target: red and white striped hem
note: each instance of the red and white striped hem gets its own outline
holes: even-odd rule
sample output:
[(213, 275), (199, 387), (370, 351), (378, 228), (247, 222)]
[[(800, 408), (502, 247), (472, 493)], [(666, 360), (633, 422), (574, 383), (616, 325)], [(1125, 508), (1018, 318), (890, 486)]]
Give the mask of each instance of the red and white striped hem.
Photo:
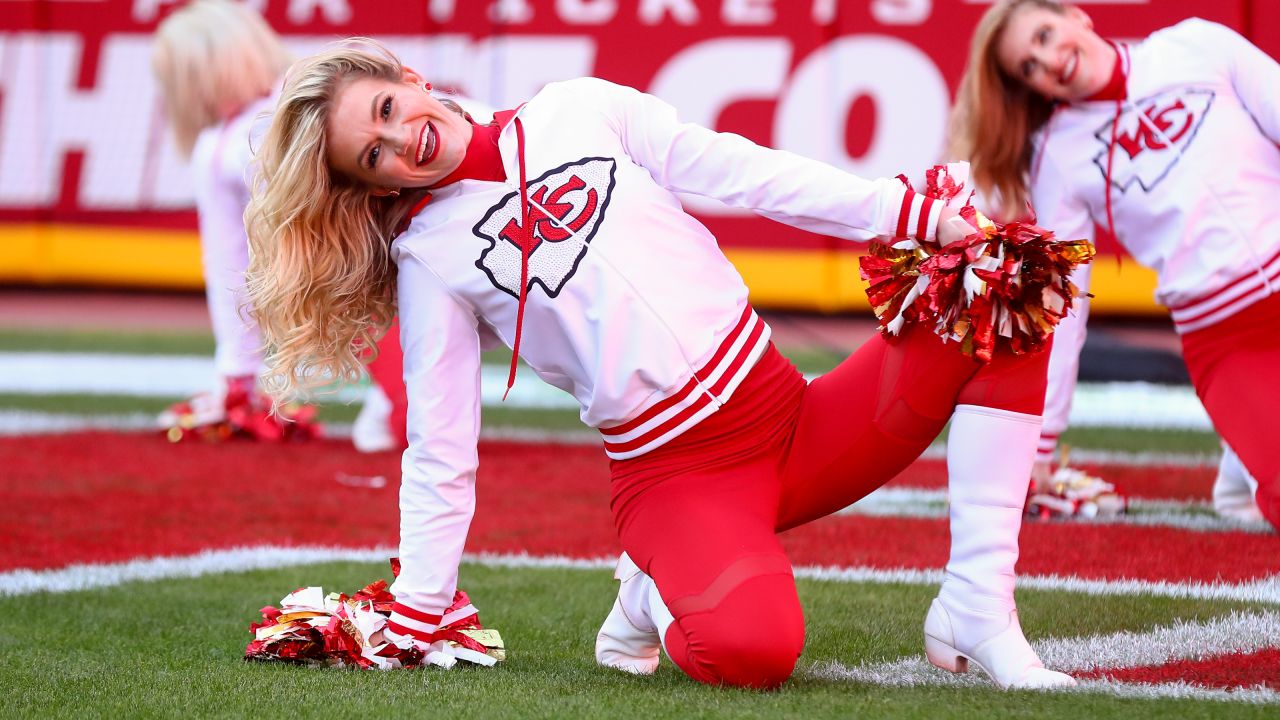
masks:
[(392, 605), (392, 613), (387, 623), (387, 629), (399, 636), (409, 636), (423, 642), (432, 642), (435, 631), (440, 627), (441, 615), (422, 612), (406, 605), (397, 602)]
[(636, 457), (663, 445), (683, 433), (714, 412), (728, 400), (769, 344), (770, 328), (748, 304), (736, 324), (720, 344), (710, 359), (677, 391), (653, 403), (634, 418), (617, 426), (599, 429), (604, 439), (605, 451), (610, 458), (620, 460)]
[(943, 204), (930, 197), (906, 190), (903, 197), (895, 237), (912, 238), (921, 241), (935, 236)]
[(1059, 437), (1059, 434), (1046, 434), (1042, 433), (1038, 441), (1036, 455), (1036, 460), (1046, 462), (1052, 461), (1055, 453)]
[(1225, 319), (1280, 290), (1280, 252), (1276, 252), (1262, 267), (1260, 272), (1252, 272), (1232, 282), (1207, 296), (1185, 303), (1170, 308), (1176, 331), (1186, 333), (1205, 328)]

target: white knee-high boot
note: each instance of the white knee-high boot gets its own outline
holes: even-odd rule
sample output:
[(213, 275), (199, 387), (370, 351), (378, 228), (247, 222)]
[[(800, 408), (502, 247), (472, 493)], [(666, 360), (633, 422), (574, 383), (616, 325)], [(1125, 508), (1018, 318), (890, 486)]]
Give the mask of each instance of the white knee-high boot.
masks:
[(627, 554), (622, 553), (614, 577), (620, 581), (619, 593), (597, 636), (595, 654), (598, 664), (636, 674), (652, 674), (658, 666), (663, 639), (673, 619), (651, 578), (641, 571)]
[(1257, 482), (1248, 471), (1233, 450), (1223, 441), (1223, 455), (1212, 492), (1213, 506), (1218, 515), (1226, 518), (1244, 522), (1259, 522), (1264, 520), (1256, 502)]
[(1040, 427), (1040, 417), (973, 405), (959, 405), (952, 418), (947, 448), (950, 510), (951, 549), (942, 590), (932, 604), (924, 625), (927, 658), (936, 666), (954, 672), (965, 672), (970, 661), (980, 666), (1001, 688), (1024, 688), (1075, 685), (1071, 676), (1045, 669), (1021, 631), (1014, 599), (1014, 568), (1019, 552), (1018, 538)]

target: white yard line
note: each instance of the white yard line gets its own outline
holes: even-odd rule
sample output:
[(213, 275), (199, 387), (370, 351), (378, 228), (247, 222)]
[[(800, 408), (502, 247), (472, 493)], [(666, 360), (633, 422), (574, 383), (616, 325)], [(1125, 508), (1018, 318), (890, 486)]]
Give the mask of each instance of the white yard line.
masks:
[[(1018, 588), (1026, 590), (1059, 591), (1102, 596), (1141, 596), (1209, 600), (1218, 600), (1280, 604), (1280, 573), (1258, 580), (1244, 583), (1151, 581), (1145, 580), (1100, 580), (1058, 575), (1020, 575), (1017, 579)], [(895, 569), (802, 566), (793, 569), (795, 577), (826, 581), (856, 583), (925, 585), (940, 585), (944, 576), (942, 569)]]
[[(261, 569), (290, 567), (337, 561), (384, 562), (396, 553), (394, 548), (363, 548), (258, 546), (206, 551), (194, 555), (139, 559), (123, 563), (87, 564), (44, 570), (16, 570), (0, 573), (0, 596), (27, 595), (42, 592), (59, 593), (114, 586), (133, 581), (155, 581)], [(1052, 590), (1097, 595), (1127, 595), (1258, 602), (1280, 604), (1280, 574), (1257, 581), (1240, 584), (1128, 580), (1108, 581), (1056, 576), (1023, 576), (1018, 579), (1020, 589)], [(794, 568), (795, 577), (833, 582), (887, 584), (939, 585), (943, 576), (941, 569), (925, 570), (802, 566)], [(484, 553), (466, 555), (464, 561), (488, 567), (519, 568), (612, 569), (617, 558), (603, 557), (590, 558)]]
[[(105, 394), (150, 397), (183, 397), (207, 390), (215, 375), (211, 357), (191, 356), (126, 355), (98, 353), (0, 352), (0, 393), (45, 394)], [(1212, 428), (1198, 399), (1189, 387), (1156, 385), (1148, 383), (1087, 383), (1078, 385), (1070, 419), (1071, 426), (1124, 427), (1207, 430)], [(504, 406), (520, 408), (577, 408), (577, 402), (569, 395), (532, 378), (513, 387)], [(488, 365), (482, 368), (482, 403), (493, 405), (500, 403), (505, 390), (506, 368)], [(344, 402), (360, 398), (361, 388), (344, 388), (337, 397)]]
[[(1106, 635), (1040, 640), (1032, 644), (1047, 667), (1070, 673), (1094, 670), (1157, 666), (1176, 660), (1201, 660), (1237, 653), (1248, 653), (1280, 646), (1280, 611), (1236, 612), (1201, 623), (1180, 621), (1145, 632), (1122, 632)], [(895, 687), (948, 686), (983, 687), (989, 682), (980, 670), (958, 675), (937, 669), (920, 657), (909, 657), (891, 662), (851, 666), (830, 662), (813, 667), (808, 674), (819, 678)], [(1266, 689), (1217, 690), (1178, 683), (1163, 684), (1127, 683), (1110, 680), (1086, 680), (1078, 688), (1057, 691), (1088, 694), (1106, 694), (1145, 699), (1174, 698), (1272, 704), (1280, 701), (1280, 694)]]

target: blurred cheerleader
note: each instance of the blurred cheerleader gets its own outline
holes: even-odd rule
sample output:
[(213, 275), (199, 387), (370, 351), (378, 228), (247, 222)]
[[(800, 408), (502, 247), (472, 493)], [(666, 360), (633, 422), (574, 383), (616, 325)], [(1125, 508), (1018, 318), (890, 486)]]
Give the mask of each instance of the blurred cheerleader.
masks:
[[(1097, 34), (1083, 9), (1053, 0), (1000, 0), (987, 11), (975, 31), (953, 121), (953, 154), (971, 162), (976, 187), (1003, 206), (1004, 217), (1018, 217), (1030, 202), (1041, 224), (1065, 238), (1093, 237), (1095, 224), (1108, 228), (1135, 259), (1158, 272), (1157, 300), (1170, 309), (1194, 386), (1217, 430), (1248, 470), (1241, 470), (1228, 450), (1214, 495), (1224, 514), (1247, 517), (1256, 485), (1256, 507), (1273, 526), (1280, 527), (1280, 458), (1269, 421), (1280, 405), (1280, 206), (1280, 65), (1230, 29), (1195, 18), (1158, 31), (1133, 46), (1109, 41)], [(1079, 311), (1059, 327), (1051, 361), (1041, 459), (1048, 460), (1069, 413), (1087, 314), (1087, 300), (1082, 300)], [(1089, 266), (1077, 270), (1077, 284), (1088, 290)]]
[[(160, 416), (161, 427), (191, 429), (231, 423), (239, 431), (265, 439), (289, 434), (294, 428), (271, 417), (269, 402), (257, 390), (257, 377), (263, 369), (261, 333), (249, 310), (244, 277), (250, 254), (242, 217), (249, 198), (247, 179), (253, 152), (250, 137), (256, 118), (271, 110), (280, 80), (292, 60), (281, 41), (259, 14), (243, 3), (226, 0), (196, 0), (171, 13), (157, 28), (153, 52), (153, 66), (173, 135), (181, 153), (190, 160), (193, 175), (207, 300), (215, 338), (216, 389), (175, 406)], [(374, 381), (352, 431), (354, 444), (364, 452), (405, 447), (405, 400), (398, 336), (389, 332), (367, 369)]]

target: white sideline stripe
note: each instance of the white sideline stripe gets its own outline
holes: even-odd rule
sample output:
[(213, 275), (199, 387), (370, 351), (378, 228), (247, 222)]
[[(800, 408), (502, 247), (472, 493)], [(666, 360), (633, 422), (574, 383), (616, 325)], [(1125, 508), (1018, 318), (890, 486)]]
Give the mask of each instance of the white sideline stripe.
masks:
[[(398, 553), (394, 547), (370, 548), (256, 546), (204, 551), (193, 555), (137, 559), (123, 563), (101, 564), (80, 564), (49, 570), (22, 569), (0, 573), (0, 597), (27, 595), (40, 592), (61, 593), (111, 587), (130, 582), (202, 577), (207, 575), (301, 566), (340, 561), (365, 562), (386, 562)], [(614, 568), (617, 558), (580, 559), (563, 556), (531, 556), (523, 554), (481, 554), (465, 554), (464, 561), (488, 567), (533, 568), (599, 569)]]
[(156, 428), (156, 416), (143, 414), (86, 415), (50, 413), (15, 410), (0, 410), (0, 436), (38, 435), (68, 433), (92, 430), (125, 431), (150, 430)]
[(1087, 383), (1078, 385), (1073, 397), (1073, 405), (1069, 417), (1069, 425), (1077, 427), (1133, 427), (1211, 431), (1212, 425), (1200, 401), (1190, 386), (1168, 386), (1142, 382), (1114, 382), (1110, 383)]
[[(0, 352), (0, 392), (31, 394), (107, 394), (146, 397), (184, 397), (208, 390), (215, 375), (212, 357), (182, 355), (133, 355), (96, 353)], [(1125, 383), (1084, 383), (1077, 385), (1069, 421), (1075, 427), (1131, 427), (1210, 430), (1212, 426), (1191, 387), (1129, 382)], [(514, 386), (504, 406), (523, 408), (578, 408), (575, 398), (542, 382), (527, 382)], [(486, 364), (482, 368), (482, 403), (490, 406), (500, 403), (505, 390), (506, 368)], [(346, 386), (336, 394), (339, 400), (352, 401), (362, 396), (363, 388)]]
[[(169, 398), (186, 397), (210, 390), (216, 374), (212, 357), (173, 355), (131, 355), (102, 353), (0, 352), (0, 392), (32, 395), (97, 394)], [(525, 408), (578, 408), (577, 402), (567, 393), (540, 382), (526, 382), (513, 387), (505, 406)], [(501, 403), (506, 381), (506, 369), (485, 364), (482, 368), (482, 403), (490, 405)], [(359, 386), (344, 386), (332, 397), (342, 402), (357, 401), (363, 397), (366, 388)]]
[[(194, 555), (151, 558), (111, 564), (81, 564), (46, 570), (21, 569), (0, 573), (0, 596), (26, 595), (41, 592), (61, 593), (114, 586), (128, 582), (197, 577), (212, 574), (299, 566), (338, 561), (381, 562), (396, 554), (394, 548), (363, 548), (258, 546), (206, 551)], [(1240, 584), (1128, 580), (1108, 581), (1056, 576), (1023, 576), (1018, 579), (1020, 589), (1052, 590), (1097, 595), (1134, 595), (1198, 599), (1247, 601), (1280, 604), (1280, 573), (1257, 581)], [(834, 582), (888, 584), (939, 585), (943, 578), (942, 570), (854, 568), (803, 566), (794, 568), (795, 577)], [(463, 561), (489, 567), (518, 568), (607, 569), (616, 566), (616, 557), (583, 558), (549, 555), (480, 553), (464, 555)]]
[[(1131, 498), (1128, 514), (1110, 518), (1076, 518), (1068, 521), (1075, 524), (1144, 526), (1151, 527), (1170, 527), (1194, 531), (1215, 532), (1235, 531), (1260, 534), (1274, 532), (1266, 521), (1248, 522), (1220, 517), (1213, 512), (1211, 502), (1195, 500), (1186, 501)], [(837, 514), (876, 517), (938, 518), (947, 517), (947, 494), (945, 490), (902, 487), (882, 487), (851, 506), (841, 510)], [(1051, 523), (1064, 521), (1047, 521)]]
[[(1280, 646), (1280, 611), (1237, 612), (1202, 623), (1179, 621), (1143, 633), (1127, 631), (1107, 635), (1039, 640), (1032, 644), (1047, 667), (1070, 673), (1094, 670), (1155, 666), (1178, 660), (1202, 660), (1234, 653), (1247, 653)], [(942, 686), (989, 687), (985, 674), (976, 669), (964, 675), (953, 674), (934, 667), (922, 657), (908, 657), (890, 662), (849, 667), (835, 661), (815, 666), (807, 673), (819, 678), (896, 687)], [(1054, 692), (1094, 694), (1101, 693), (1137, 698), (1181, 698), (1253, 703), (1280, 703), (1280, 694), (1262, 687), (1229, 691), (1192, 686), (1184, 683), (1157, 684), (1120, 682), (1112, 680), (1086, 680), (1075, 689), (1061, 689)]]

